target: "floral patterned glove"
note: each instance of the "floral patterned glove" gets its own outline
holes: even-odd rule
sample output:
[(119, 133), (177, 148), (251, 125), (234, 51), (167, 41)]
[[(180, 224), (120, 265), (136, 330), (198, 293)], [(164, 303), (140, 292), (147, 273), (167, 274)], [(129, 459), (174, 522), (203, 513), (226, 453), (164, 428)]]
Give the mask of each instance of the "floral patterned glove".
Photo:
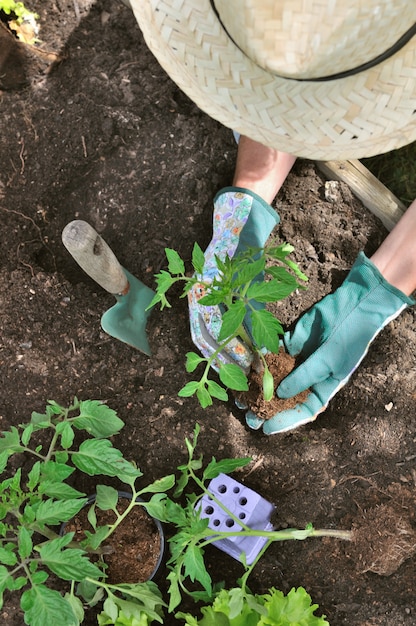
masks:
[[(229, 187), (221, 190), (214, 198), (213, 237), (205, 252), (205, 264), (201, 281), (211, 283), (218, 272), (215, 255), (223, 261), (227, 256), (231, 258), (236, 254), (250, 247), (260, 248), (264, 246), (274, 226), (279, 223), (280, 219), (277, 213), (261, 198), (256, 194), (246, 189)], [(208, 358), (215, 352), (218, 346), (217, 341), (222, 321), (220, 306), (210, 306), (200, 305), (199, 301), (205, 294), (204, 286), (197, 283), (188, 294), (191, 336), (194, 343), (204, 356)], [(219, 360), (225, 363), (231, 362), (240, 365), (246, 372), (249, 368), (253, 357), (251, 352), (243, 342), (235, 339), (219, 354)], [(215, 369), (219, 367), (214, 365)]]
[(325, 410), (332, 397), (344, 386), (367, 353), (370, 344), (384, 327), (415, 301), (387, 282), (373, 263), (361, 252), (343, 284), (334, 292), (316, 304), (300, 318), (292, 332), (285, 333), (284, 342), (287, 351), (293, 356), (301, 357), (303, 362), (281, 382), (276, 392), (280, 398), (290, 398), (307, 389), (311, 391), (306, 401), (292, 409), (283, 411), (266, 421), (260, 419), (250, 411), (245, 418), (249, 426), (254, 429), (263, 428), (264, 434), (274, 434), (290, 430), (314, 420), (318, 414)]

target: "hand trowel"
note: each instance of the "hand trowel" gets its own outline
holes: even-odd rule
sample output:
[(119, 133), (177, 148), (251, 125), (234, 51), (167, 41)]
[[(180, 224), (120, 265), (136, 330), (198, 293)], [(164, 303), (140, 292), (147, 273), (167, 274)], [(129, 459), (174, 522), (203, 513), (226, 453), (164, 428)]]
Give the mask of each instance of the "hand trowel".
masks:
[(82, 269), (105, 290), (114, 295), (118, 302), (101, 316), (101, 326), (105, 332), (150, 356), (151, 352), (146, 333), (146, 322), (150, 311), (146, 310), (154, 297), (155, 293), (121, 266), (112, 250), (90, 224), (81, 220), (75, 220), (66, 225), (62, 233), (63, 244)]

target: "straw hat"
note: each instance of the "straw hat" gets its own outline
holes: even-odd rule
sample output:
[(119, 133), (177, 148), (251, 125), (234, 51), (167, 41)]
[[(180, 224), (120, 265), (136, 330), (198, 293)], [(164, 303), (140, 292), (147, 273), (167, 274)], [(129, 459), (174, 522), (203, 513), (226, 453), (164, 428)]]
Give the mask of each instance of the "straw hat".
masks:
[(414, 141), (416, 135), (416, 0), (129, 0), (147, 44), (169, 76), (202, 110), (225, 125), (266, 145), (307, 158), (326, 160), (364, 157), (389, 151)]

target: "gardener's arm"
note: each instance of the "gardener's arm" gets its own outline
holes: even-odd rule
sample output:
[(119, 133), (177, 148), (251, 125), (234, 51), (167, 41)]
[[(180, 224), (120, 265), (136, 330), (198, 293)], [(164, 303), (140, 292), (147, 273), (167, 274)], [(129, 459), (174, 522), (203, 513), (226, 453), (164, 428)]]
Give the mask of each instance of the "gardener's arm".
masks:
[(361, 252), (352, 269), (339, 289), (316, 304), (300, 318), (293, 331), (285, 334), (284, 341), (287, 351), (301, 360), (301, 364), (278, 386), (277, 395), (283, 398), (293, 397), (306, 389), (312, 390), (306, 402), (290, 410), (279, 413), (270, 420), (264, 422), (251, 413), (247, 413), (247, 423), (254, 429), (262, 427), (267, 435), (289, 430), (311, 421), (326, 408), (331, 398), (343, 387), (366, 354), (369, 346), (380, 331), (406, 308), (416, 302), (410, 295), (416, 290), (416, 199), (370, 260)]
[[(338, 290), (313, 306), (297, 323), (293, 331), (285, 334), (284, 343), (288, 352), (299, 357), (302, 362), (279, 386), (276, 393), (282, 397), (291, 397), (306, 389), (312, 389), (307, 401), (291, 410), (282, 412), (266, 422), (249, 413), (246, 418), (249, 426), (256, 429), (262, 427), (267, 435), (292, 429), (315, 419), (317, 415), (325, 409), (329, 401), (348, 380), (365, 355), (370, 344), (384, 326), (415, 301), (409, 296), (416, 288), (416, 200), (370, 260), (361, 253), (345, 281)], [(263, 146), (245, 137), (241, 137), (233, 185), (254, 192), (270, 204), (281, 187), (295, 160), (293, 156)], [(198, 339), (193, 331), (194, 341), (199, 348)], [(209, 324), (203, 330), (211, 333)]]
[(382, 274), (387, 281), (402, 291), (407, 295), (411, 295), (416, 289), (416, 199), (410, 206), (398, 223), (384, 241), (379, 248), (371, 258), (372, 261)]

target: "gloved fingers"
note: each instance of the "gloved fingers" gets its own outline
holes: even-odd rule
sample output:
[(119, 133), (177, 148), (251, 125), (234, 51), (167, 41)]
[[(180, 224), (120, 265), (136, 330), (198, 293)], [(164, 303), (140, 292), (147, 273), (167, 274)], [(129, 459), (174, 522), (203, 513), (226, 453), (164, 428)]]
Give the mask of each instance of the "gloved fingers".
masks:
[(245, 417), (247, 425), (253, 430), (258, 430), (264, 425), (265, 421), (264, 419), (259, 417), (254, 413), (250, 410), (246, 413)]
[(291, 373), (286, 376), (276, 389), (276, 393), (278, 397), (284, 399), (293, 397), (305, 390), (313, 387), (317, 384), (324, 381), (330, 377), (332, 373), (330, 369), (330, 365), (325, 358), (319, 358), (319, 350), (303, 363), (295, 368)]
[(340, 381), (330, 377), (326, 380), (314, 386), (304, 403), (299, 403), (293, 408), (278, 413), (271, 418), (267, 420), (259, 418), (249, 410), (246, 415), (246, 422), (250, 428), (257, 430), (262, 427), (264, 434), (268, 435), (286, 432), (292, 430), (315, 420), (317, 416), (327, 408), (329, 402), (334, 396), (346, 383), (349, 377)]

